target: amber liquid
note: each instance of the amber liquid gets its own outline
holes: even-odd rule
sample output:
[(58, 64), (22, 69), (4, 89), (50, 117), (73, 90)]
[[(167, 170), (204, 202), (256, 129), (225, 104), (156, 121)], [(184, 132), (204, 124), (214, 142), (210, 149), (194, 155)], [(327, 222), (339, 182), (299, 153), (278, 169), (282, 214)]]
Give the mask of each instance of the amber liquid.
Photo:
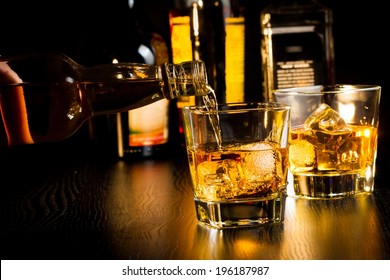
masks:
[(77, 131), (83, 123), (90, 117), (100, 114), (113, 113), (125, 111), (152, 103), (163, 98), (160, 81), (155, 80), (132, 81), (109, 83), (104, 82), (35, 84), (5, 85), (0, 86), (0, 94), (1, 110), (4, 130), (8, 136), (8, 145), (58, 141), (67, 138)]
[(375, 158), (377, 139), (377, 129), (371, 126), (349, 125), (348, 130), (344, 130), (340, 132), (326, 132), (307, 130), (300, 128), (291, 130), (291, 141), (289, 149), (289, 167), (291, 172), (295, 175), (319, 176), (352, 174), (360, 174), (364, 177), (367, 168), (373, 169)]
[(289, 149), (289, 169), (292, 174), (293, 191), (296, 196), (302, 196), (310, 198), (338, 198), (356, 194), (368, 194), (372, 192), (374, 185), (377, 138), (377, 128), (371, 126), (357, 125), (349, 125), (344, 130), (337, 132), (324, 132), (312, 130), (298, 129), (293, 129), (290, 134), (292, 139)]
[[(194, 197), (197, 220), (208, 226), (219, 228), (226, 228), (246, 226), (254, 226), (267, 223), (278, 223), (284, 221), (284, 208), (286, 196), (285, 192), (287, 169), (287, 148), (282, 148), (277, 144), (272, 142), (238, 143), (223, 143), (222, 138), (223, 127), (221, 125), (218, 113), (219, 109), (214, 91), (210, 90), (210, 94), (202, 98), (204, 107), (197, 109), (207, 116), (215, 139), (215, 144), (207, 143), (206, 146), (187, 147), (187, 153), (194, 190)], [(194, 117), (194, 122), (205, 119)], [(189, 127), (194, 123), (187, 123)]]
[(282, 149), (276, 144), (269, 142), (257, 142), (257, 143), (241, 145), (233, 145), (225, 147), (221, 150), (216, 147), (214, 151), (207, 150), (200, 148), (196, 150), (189, 149), (188, 151), (191, 174), (193, 182), (196, 182), (195, 187), (195, 192), (198, 199), (209, 201), (240, 200), (249, 198), (257, 200), (262, 197), (267, 198), (274, 196), (284, 187), (286, 183), (284, 178), (287, 171), (283, 168), (287, 159), (286, 154), (286, 149)]

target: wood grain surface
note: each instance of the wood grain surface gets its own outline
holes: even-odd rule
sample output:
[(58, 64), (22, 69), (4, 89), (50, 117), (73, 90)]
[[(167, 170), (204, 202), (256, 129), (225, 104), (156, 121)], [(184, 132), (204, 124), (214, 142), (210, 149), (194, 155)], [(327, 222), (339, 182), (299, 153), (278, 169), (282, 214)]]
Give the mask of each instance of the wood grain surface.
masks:
[(58, 145), (39, 147), (31, 147), (9, 150), (1, 154), (0, 195), (1, 208), (0, 221), (0, 259), (167, 259), (275, 259), (279, 260), (366, 259), (390, 259), (390, 189), (380, 181), (373, 195), (335, 200), (311, 200), (288, 198), (284, 223), (250, 228), (221, 230), (207, 228), (197, 223), (187, 162), (182, 153), (170, 159), (156, 161), (150, 160), (131, 162), (101, 158), (77, 151), (60, 150)]

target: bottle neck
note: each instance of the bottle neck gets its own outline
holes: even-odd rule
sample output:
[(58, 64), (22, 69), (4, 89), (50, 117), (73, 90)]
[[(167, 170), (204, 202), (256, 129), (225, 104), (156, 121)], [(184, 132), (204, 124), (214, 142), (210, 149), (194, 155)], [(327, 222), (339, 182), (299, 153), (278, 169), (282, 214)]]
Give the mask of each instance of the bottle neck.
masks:
[(178, 64), (165, 63), (160, 66), (132, 63), (123, 63), (102, 65), (89, 68), (85, 68), (84, 74), (79, 85), (81, 91), (89, 102), (93, 115), (122, 112), (144, 106), (164, 98), (171, 100), (183, 96), (199, 96), (208, 94), (210, 91), (210, 86), (208, 85), (205, 64), (201, 61), (189, 61)]
[(207, 95), (212, 89), (208, 83), (206, 69), (204, 61), (196, 60), (198, 61), (191, 61), (183, 62), (179, 64), (172, 64), (166, 63), (161, 66), (161, 76), (163, 84), (163, 88), (164, 96), (169, 100), (177, 98), (181, 96), (200, 96)]

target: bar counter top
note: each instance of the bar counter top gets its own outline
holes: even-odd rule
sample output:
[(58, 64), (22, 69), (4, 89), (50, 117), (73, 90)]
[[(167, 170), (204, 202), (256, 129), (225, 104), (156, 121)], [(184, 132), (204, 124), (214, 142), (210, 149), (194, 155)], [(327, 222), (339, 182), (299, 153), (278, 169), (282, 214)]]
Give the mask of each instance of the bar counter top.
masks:
[(0, 199), (1, 203), (0, 226), (0, 259), (50, 259), (67, 260), (98, 259), (129, 260), (135, 259), (154, 260), (224, 260), (228, 259), (309, 260), (369, 260), (390, 259), (390, 190), (383, 181), (378, 181), (374, 194), (333, 200), (311, 200), (288, 197), (284, 223), (247, 228), (217, 230), (197, 224), (187, 160), (182, 150), (173, 152), (171, 158), (159, 160), (128, 161), (107, 159), (85, 152), (62, 149), (62, 144), (38, 145), (8, 149), (0, 153)]

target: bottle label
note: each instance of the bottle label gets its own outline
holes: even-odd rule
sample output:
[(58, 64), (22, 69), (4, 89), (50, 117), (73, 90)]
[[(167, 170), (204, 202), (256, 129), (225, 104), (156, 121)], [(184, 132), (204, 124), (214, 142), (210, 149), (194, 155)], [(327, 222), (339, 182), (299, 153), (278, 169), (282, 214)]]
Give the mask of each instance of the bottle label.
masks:
[(164, 99), (148, 105), (132, 110), (128, 112), (128, 121), (129, 127), (128, 144), (130, 147), (145, 146), (151, 146), (155, 145), (164, 144), (168, 142), (168, 108), (169, 101)]
[(291, 27), (272, 28), (272, 50), (274, 69), (273, 75), (275, 84), (273, 88), (281, 88), (313, 85), (323, 83), (323, 48), (324, 42), (319, 33), (315, 33), (315, 26), (293, 26)]
[(226, 71), (226, 102), (240, 102), (244, 101), (244, 80), (245, 42), (244, 44), (245, 36), (245, 17), (225, 17), (226, 41)]
[(297, 61), (280, 61), (276, 63), (276, 83), (278, 88), (283, 88), (301, 86), (309, 86), (315, 84), (315, 65), (313, 60), (299, 60)]
[(180, 63), (184, 61), (188, 61), (192, 60), (192, 47), (190, 25), (190, 16), (181, 16), (179, 17), (171, 17), (170, 21), (171, 29), (171, 39), (173, 62), (174, 64)]

